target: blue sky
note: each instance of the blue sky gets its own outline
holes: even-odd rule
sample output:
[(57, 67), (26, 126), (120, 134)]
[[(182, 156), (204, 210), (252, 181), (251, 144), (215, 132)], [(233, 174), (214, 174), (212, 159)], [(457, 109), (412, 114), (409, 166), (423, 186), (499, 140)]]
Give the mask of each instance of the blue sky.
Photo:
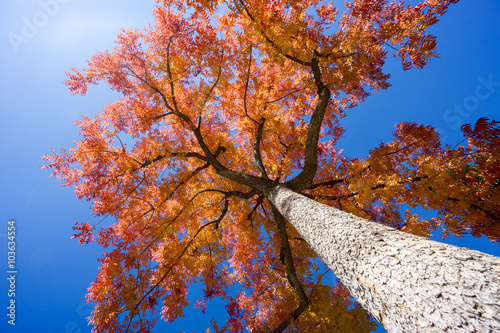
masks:
[[(97, 259), (103, 251), (95, 245), (84, 246), (71, 239), (73, 222), (95, 222), (88, 209), (89, 203), (77, 201), (70, 189), (60, 187), (60, 183), (38, 167), (43, 163), (39, 156), (50, 152), (50, 148), (68, 148), (78, 138), (75, 120), (98, 111), (107, 103), (115, 100), (116, 95), (104, 86), (91, 88), (87, 97), (70, 96), (67, 87), (62, 84), (66, 79), (65, 73), (72, 66), (81, 69), (96, 51), (113, 47), (113, 42), (120, 28), (142, 28), (152, 20), (153, 0), (139, 1), (97, 0), (85, 1), (58, 0), (24, 1), (3, 0), (0, 4), (1, 57), (0, 96), (2, 103), (0, 127), (1, 182), (0, 203), (0, 240), (2, 271), (0, 287), (1, 303), (0, 332), (82, 333), (91, 331), (85, 320), (91, 309), (84, 302), (84, 293), (97, 272)], [(440, 129), (445, 143), (455, 144), (461, 141), (460, 125), (484, 116), (499, 119), (500, 93), (500, 42), (498, 33), (500, 29), (500, 3), (496, 0), (460, 0), (431, 31), (438, 36), (438, 45), (441, 56), (422, 70), (401, 71), (399, 62), (391, 60), (387, 66), (393, 76), (390, 89), (368, 98), (364, 104), (350, 111), (343, 122), (347, 132), (340, 145), (348, 157), (363, 157), (381, 141), (390, 141), (394, 124), (401, 121), (412, 121), (432, 125)], [(9, 219), (16, 219), (16, 327), (7, 323), (8, 290), (6, 233)], [(196, 309), (174, 327), (159, 324), (156, 332), (179, 331), (205, 332), (211, 318), (223, 311), (219, 305), (204, 316)], [(500, 256), (500, 247), (484, 238), (479, 239), (467, 238), (446, 241)]]

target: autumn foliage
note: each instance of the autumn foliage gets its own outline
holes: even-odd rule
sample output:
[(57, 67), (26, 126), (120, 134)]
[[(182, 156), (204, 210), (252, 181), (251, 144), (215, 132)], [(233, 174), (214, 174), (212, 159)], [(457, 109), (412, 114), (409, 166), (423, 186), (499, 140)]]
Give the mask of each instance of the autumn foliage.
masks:
[[(343, 6), (316, 0), (157, 1), (159, 2), (154, 14), (155, 23), (143, 30), (122, 31), (113, 50), (96, 53), (82, 72), (74, 69), (66, 83), (73, 94), (86, 95), (88, 86), (103, 81), (122, 96), (93, 117), (84, 117), (78, 124), (82, 138), (73, 149), (56, 151), (45, 157), (54, 174), (75, 190), (77, 198), (91, 200), (94, 214), (103, 219), (99, 224), (77, 223), (75, 236), (83, 243), (96, 242), (108, 251), (103, 254), (100, 270), (86, 298), (96, 306), (90, 318), (94, 332), (150, 332), (158, 317), (170, 323), (183, 315), (186, 306), (200, 308), (200, 315), (215, 297), (226, 300), (227, 323), (212, 323), (215, 332), (268, 332), (272, 331), (327, 332), (371, 331), (376, 327), (372, 318), (350, 297), (345, 287), (323, 279), (327, 270), (300, 235), (273, 208), (265, 198), (267, 188), (278, 182), (324, 203), (407, 232), (427, 237), (440, 226), (445, 235), (485, 235), (494, 241), (500, 241), (500, 161), (499, 122), (482, 118), (474, 126), (464, 125), (465, 145), (443, 147), (434, 128), (413, 123), (397, 123), (393, 141), (376, 146), (366, 158), (347, 159), (336, 144), (344, 132), (340, 120), (373, 91), (389, 88), (389, 75), (382, 71), (388, 52), (401, 59), (403, 68), (422, 67), (436, 55), (436, 39), (426, 32), (455, 0), (428, 0), (415, 6), (396, 2), (355, 0)], [(400, 208), (423, 206), (437, 211), (437, 218), (426, 220)], [(189, 287), (202, 282), (205, 296), (193, 304), (188, 297)], [(234, 285), (241, 289), (236, 296), (227, 290)]]

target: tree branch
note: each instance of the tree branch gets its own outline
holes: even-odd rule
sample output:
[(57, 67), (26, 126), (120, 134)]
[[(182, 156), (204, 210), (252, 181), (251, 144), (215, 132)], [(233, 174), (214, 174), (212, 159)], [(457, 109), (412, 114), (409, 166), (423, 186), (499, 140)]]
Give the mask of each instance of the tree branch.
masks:
[[(189, 157), (198, 157), (205, 161), (216, 170), (217, 174), (228, 179), (257, 190), (262, 193), (273, 184), (269, 179), (262, 178), (231, 170), (220, 163), (217, 159), (217, 157), (220, 153), (225, 151), (224, 147), (219, 147), (215, 153), (212, 153), (206, 144), (200, 130), (199, 126), (195, 126), (189, 117), (180, 111), (175, 98), (175, 89), (172, 78), (170, 59), (170, 49), (172, 42), (172, 38), (170, 38), (166, 50), (167, 50), (166, 69), (170, 84), (170, 98), (172, 101), (172, 105), (170, 105), (167, 98), (163, 92), (143, 78), (138, 75), (131, 69), (127, 67), (127, 68), (133, 75), (160, 95), (166, 107), (170, 112), (167, 114), (172, 114), (178, 117), (191, 131), (194, 135), (205, 156), (198, 154), (197, 156), (193, 155)], [(212, 88), (213, 89), (218, 81), (217, 79)]]
[[(217, 229), (218, 225), (224, 217), (227, 211), (228, 202), (226, 198), (225, 205), (220, 216), (215, 220), (207, 223), (200, 227), (198, 230), (183, 249), (172, 265), (168, 268), (162, 276), (143, 296), (130, 312), (132, 314), (136, 311), (145, 298), (152, 293), (152, 291), (158, 287), (164, 280), (167, 276), (178, 263), (187, 250), (191, 245), (194, 241), (200, 232), (206, 227), (214, 223)], [(125, 333), (127, 333), (134, 317), (134, 315), (132, 315), (126, 328)]]
[(311, 185), (317, 170), (317, 151), (319, 138), (321, 127), (331, 94), (331, 93), (327, 86), (323, 84), (321, 72), (318, 61), (315, 57), (311, 62), (315, 83), (318, 89), (318, 101), (311, 118), (308, 130), (306, 142), (304, 167), (300, 173), (294, 178), (285, 183), (286, 186), (295, 191), (299, 192), (310, 187)]
[(177, 157), (194, 157), (204, 161), (208, 160), (206, 158), (206, 157), (200, 154), (193, 152), (182, 153), (174, 152), (166, 152), (168, 153), (161, 154), (149, 160), (147, 160), (141, 163), (139, 167), (132, 170), (132, 172), (136, 171), (139, 169), (144, 168), (148, 166), (165, 158), (172, 157), (170, 156)]
[[(336, 196), (311, 195), (312, 198), (317, 198), (329, 200), (336, 200), (346, 198), (350, 198), (358, 195), (360, 193), (356, 191), (357, 192), (352, 192), (347, 194)], [(430, 177), (424, 175), (420, 176), (413, 177), (408, 180), (404, 181), (397, 181), (397, 184), (400, 185), (408, 184), (421, 181)], [(390, 185), (380, 182), (375, 185), (370, 187), (371, 190), (375, 190), (389, 187)], [(324, 183), (316, 184), (318, 186), (314, 186), (314, 188), (330, 183), (329, 181)], [(330, 182), (342, 183), (345, 180), (343, 179), (336, 180)], [(311, 189), (313, 188), (311, 185)]]
[(268, 175), (265, 169), (262, 159), (260, 148), (260, 142), (261, 142), (264, 125), (266, 119), (262, 117), (258, 127), (256, 138), (254, 145), (254, 156), (258, 166), (261, 176), (265, 178), (265, 179), (269, 179)]
[(286, 266), (287, 277), (290, 284), (297, 292), (299, 299), (299, 305), (272, 333), (281, 333), (291, 324), (293, 320), (297, 319), (308, 306), (309, 304), (309, 300), (303, 289), (303, 288), (297, 276), (294, 265), (286, 228), (285, 220), (279, 211), (271, 203), (274, 218), (276, 222), (281, 241), (281, 248)]
[(256, 138), (254, 145), (254, 156), (258, 166), (261, 176), (265, 178), (265, 179), (269, 179), (264, 166), (262, 160), (260, 149), (260, 142), (261, 142), (264, 123), (266, 119), (262, 117), (259, 123), (249, 115), (247, 105), (247, 95), (248, 91), (250, 74), (251, 70), (252, 56), (252, 46), (250, 46), (249, 59), (247, 74), (245, 86), (244, 97), (243, 99), (245, 116), (258, 126)]
[[(197, 127), (199, 131), (201, 127), (201, 121), (202, 117), (201, 114), (210, 96), (217, 85), (220, 79), (220, 78), (222, 71), (222, 66), (219, 66), (219, 68), (217, 76), (215, 80), (215, 81), (206, 95), (203, 103), (201, 107), (200, 114), (198, 121), (198, 124)], [(222, 52), (221, 59), (221, 64), (223, 60), (223, 54)]]
[(249, 83), (250, 73), (251, 69), (252, 57), (252, 46), (250, 46), (249, 59), (248, 67), (247, 72), (245, 87), (243, 100), (245, 116), (251, 120), (255, 124), (259, 125), (259, 122), (254, 119), (249, 115), (247, 105), (247, 98)]
[[(302, 60), (298, 58), (285, 53), (283, 51), (273, 40), (271, 40), (263, 30), (263, 29), (259, 28), (259, 31), (267, 42), (281, 54), (290, 60), (303, 65), (309, 65), (309, 63)], [(245, 12), (249, 18), (253, 23), (257, 25), (257, 23), (254, 17), (250, 12), (243, 0), (239, 0), (240, 5), (242, 6)]]

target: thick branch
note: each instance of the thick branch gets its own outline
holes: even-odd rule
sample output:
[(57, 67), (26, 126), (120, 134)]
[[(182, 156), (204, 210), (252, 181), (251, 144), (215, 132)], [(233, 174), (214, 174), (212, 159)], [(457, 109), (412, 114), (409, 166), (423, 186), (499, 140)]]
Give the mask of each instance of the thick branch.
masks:
[[(360, 193), (356, 191), (356, 192), (347, 193), (342, 195), (336, 196), (311, 195), (314, 198), (318, 198), (330, 200), (335, 200), (343, 198), (348, 198), (356, 196)], [(418, 182), (428, 178), (428, 176), (425, 175), (421, 176), (417, 176), (413, 177), (408, 180), (404, 181), (398, 181), (397, 184), (399, 185), (403, 185)], [(343, 179), (338, 179), (327, 182), (315, 184), (309, 188), (311, 189), (322, 186), (329, 185), (333, 185), (346, 182), (346, 178), (341, 178)], [(375, 190), (385, 188), (392, 186), (392, 185), (386, 183), (380, 182), (375, 185), (370, 187), (371, 190)]]
[(332, 180), (319, 183), (313, 184), (309, 187), (309, 189), (313, 189), (324, 186), (329, 187), (336, 186), (334, 185), (345, 183), (346, 179), (346, 177), (345, 177), (338, 179), (334, 179)]
[(281, 250), (283, 254), (286, 267), (286, 272), (288, 280), (291, 285), (297, 292), (299, 299), (299, 306), (276, 328), (273, 333), (281, 333), (291, 324), (292, 320), (296, 320), (309, 305), (309, 301), (297, 276), (294, 265), (289, 241), (286, 229), (285, 220), (279, 211), (272, 205), (273, 215), (276, 222), (281, 241)]
[(313, 59), (311, 62), (311, 66), (313, 71), (315, 83), (318, 89), (318, 101), (311, 118), (308, 130), (306, 142), (304, 166), (301, 172), (293, 179), (287, 182), (286, 183), (287, 187), (299, 192), (310, 187), (311, 185), (317, 170), (317, 150), (321, 127), (331, 94), (330, 90), (323, 84), (319, 64), (317, 59)]
[(269, 179), (263, 163), (260, 148), (260, 144), (262, 137), (263, 129), (265, 121), (265, 118), (261, 118), (261, 122), (259, 124), (257, 132), (256, 139), (254, 145), (254, 156), (258, 166), (261, 176), (265, 178), (265, 179)]
[(247, 99), (249, 83), (251, 69), (252, 57), (252, 47), (250, 47), (249, 61), (248, 66), (247, 75), (245, 85), (244, 95), (243, 100), (245, 116), (251, 120), (254, 123), (258, 125), (260, 123), (254, 119), (249, 115), (247, 105)]
[(247, 98), (249, 83), (251, 69), (252, 57), (252, 47), (250, 47), (248, 67), (243, 100), (245, 116), (258, 126), (256, 138), (254, 145), (254, 156), (258, 166), (261, 176), (267, 179), (269, 178), (265, 170), (262, 160), (260, 149), (260, 143), (262, 138), (262, 134), (265, 120), (265, 118), (261, 118), (260, 122), (251, 117), (248, 112), (247, 103)]
[[(308, 189), (312, 189), (323, 186), (331, 187), (335, 185), (340, 184), (342, 183), (347, 184), (348, 178), (353, 176), (344, 176), (346, 177), (331, 180), (329, 181), (313, 184)], [(382, 156), (388, 156), (392, 155), (409, 148), (414, 145), (421, 141), (417, 141), (391, 152), (385, 154)], [(428, 178), (428, 176), (423, 175), (425, 176), (419, 177), (415, 177), (411, 179), (408, 181), (403, 182), (399, 182), (397, 183), (404, 184), (410, 182), (419, 181)], [(360, 175), (362, 174), (366, 171), (371, 169), (371, 165), (369, 164), (356, 174)]]

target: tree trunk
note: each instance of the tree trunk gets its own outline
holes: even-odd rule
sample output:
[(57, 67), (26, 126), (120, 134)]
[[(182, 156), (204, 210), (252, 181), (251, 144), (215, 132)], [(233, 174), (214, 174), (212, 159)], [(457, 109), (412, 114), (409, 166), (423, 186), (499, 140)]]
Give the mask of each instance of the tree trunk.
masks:
[(266, 193), (266, 197), (296, 229), (347, 288), (359, 303), (390, 332), (500, 332), (500, 258), (477, 251), (432, 241), (372, 222), (307, 198), (279, 184)]

